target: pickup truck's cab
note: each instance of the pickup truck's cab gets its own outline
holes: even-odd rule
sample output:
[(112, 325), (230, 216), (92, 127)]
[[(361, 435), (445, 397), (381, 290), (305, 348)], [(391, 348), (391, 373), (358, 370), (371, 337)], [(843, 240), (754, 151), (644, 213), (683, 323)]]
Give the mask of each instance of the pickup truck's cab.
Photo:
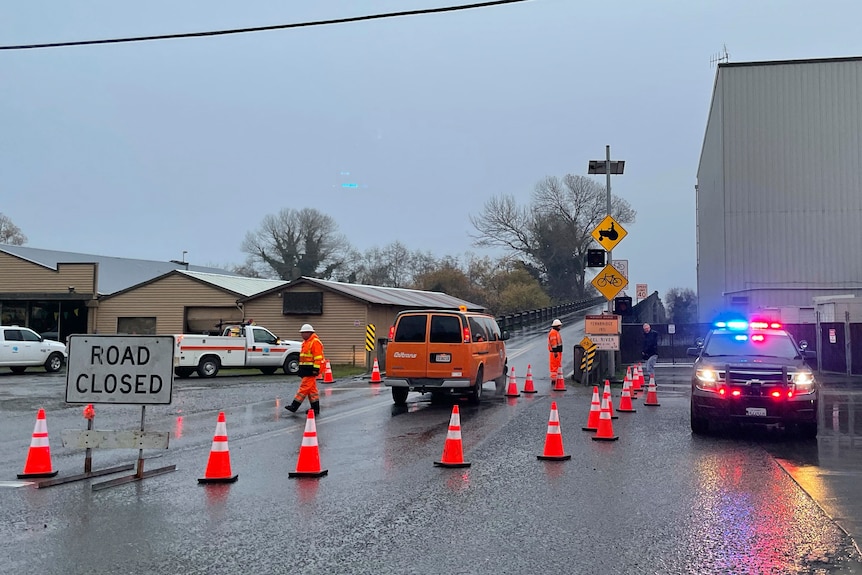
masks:
[(22, 373), (29, 367), (44, 367), (47, 372), (51, 373), (59, 371), (66, 362), (67, 356), (66, 346), (62, 343), (44, 338), (29, 328), (16, 326), (0, 326), (0, 366), (10, 368), (12, 372), (18, 374)]
[(279, 367), (287, 374), (294, 374), (298, 372), (299, 353), (301, 349), (301, 342), (292, 340), (282, 340), (265, 327), (254, 325), (228, 325), (222, 330), (221, 335), (214, 336), (191, 334), (176, 335), (175, 373), (179, 377), (187, 377), (196, 372), (201, 377), (214, 377), (221, 369), (242, 368), (256, 368), (266, 375), (274, 374)]

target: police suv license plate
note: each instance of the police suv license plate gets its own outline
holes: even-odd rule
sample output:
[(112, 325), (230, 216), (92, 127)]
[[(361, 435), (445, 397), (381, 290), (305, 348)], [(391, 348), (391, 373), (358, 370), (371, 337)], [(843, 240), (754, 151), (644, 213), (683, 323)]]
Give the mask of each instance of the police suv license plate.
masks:
[(438, 363), (451, 363), (451, 354), (445, 353), (438, 353), (435, 357), (435, 362)]
[(767, 414), (766, 408), (761, 408), (748, 407), (746, 410), (746, 415), (749, 416), (761, 417), (765, 417)]

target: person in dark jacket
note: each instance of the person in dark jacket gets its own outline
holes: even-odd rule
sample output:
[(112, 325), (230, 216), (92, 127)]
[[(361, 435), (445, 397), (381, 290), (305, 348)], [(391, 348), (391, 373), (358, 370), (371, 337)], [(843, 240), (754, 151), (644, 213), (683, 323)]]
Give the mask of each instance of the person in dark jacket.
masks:
[(649, 323), (644, 323), (643, 326), (644, 337), (642, 347), (642, 359), (646, 361), (646, 365), (644, 371), (645, 378), (648, 382), (650, 377), (654, 377), (655, 364), (658, 358), (658, 333), (652, 330)]

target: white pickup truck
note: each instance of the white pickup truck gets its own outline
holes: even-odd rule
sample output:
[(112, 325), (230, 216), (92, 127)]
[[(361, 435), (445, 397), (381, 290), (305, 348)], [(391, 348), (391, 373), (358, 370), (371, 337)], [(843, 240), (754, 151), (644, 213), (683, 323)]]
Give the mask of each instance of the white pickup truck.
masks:
[(29, 328), (16, 326), (0, 326), (0, 367), (9, 367), (14, 374), (21, 374), (29, 367), (44, 367), (47, 372), (51, 373), (59, 371), (66, 362), (67, 356), (66, 344), (44, 338)]
[(278, 368), (282, 368), (285, 374), (292, 375), (298, 373), (301, 342), (292, 340), (282, 340), (264, 327), (253, 325), (229, 325), (224, 328), (220, 336), (189, 334), (175, 335), (174, 373), (181, 378), (189, 377), (196, 372), (201, 377), (213, 377), (222, 369), (255, 368), (268, 375), (275, 373)]

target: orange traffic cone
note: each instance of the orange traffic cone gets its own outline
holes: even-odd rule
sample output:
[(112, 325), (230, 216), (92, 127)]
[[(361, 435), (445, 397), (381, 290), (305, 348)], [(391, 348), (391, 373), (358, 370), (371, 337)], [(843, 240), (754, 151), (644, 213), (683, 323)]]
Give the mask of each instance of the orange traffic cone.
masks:
[(610, 384), (606, 378), (603, 391), (603, 396), (606, 396), (608, 399), (608, 403), (611, 416), (612, 419), (615, 419), (619, 417), (614, 413), (612, 394)]
[(220, 412), (218, 416), (217, 423), (210, 454), (205, 472), (205, 478), (198, 478), (198, 482), (203, 484), (210, 483), (230, 483), (235, 482), (238, 478), (238, 474), (232, 475), (228, 445), (228, 439), (226, 429), (226, 422), (224, 412)]
[(647, 393), (644, 403), (645, 406), (660, 406), (660, 403), (658, 402), (656, 385), (653, 376), (651, 376), (649, 382)]
[(370, 383), (378, 383), (382, 382), (379, 366), (377, 358), (374, 359), (374, 360)]
[(330, 363), (329, 360), (325, 360), (325, 369), (324, 374), (323, 383), (333, 383), (334, 381)]
[(635, 385), (634, 389), (636, 392), (640, 392), (644, 391), (645, 387), (645, 381), (643, 375), (642, 367), (638, 363), (635, 367), (635, 380), (634, 378)]
[(314, 410), (307, 411), (307, 419), (299, 454), (296, 471), (287, 473), (289, 478), (312, 477), (320, 477), (327, 474), (328, 470), (321, 468), (315, 420), (314, 417)]
[(621, 397), (619, 407), (616, 411), (623, 412), (637, 412), (633, 407), (630, 390), (630, 382), (627, 376), (623, 384), (622, 396)]
[(511, 369), (509, 381), (507, 390), (505, 394), (508, 397), (519, 397), (520, 393), (518, 392), (515, 374), (515, 369), (513, 366)]
[(643, 382), (642, 378), (639, 378), (638, 371), (639, 367), (636, 365), (632, 367), (632, 389), (631, 387), (632, 396), (636, 398), (638, 396), (639, 392), (643, 391)]
[(562, 369), (558, 370), (553, 388), (554, 391), (566, 391), (565, 381), (563, 376)]
[(594, 385), (590, 410), (587, 425), (581, 428), (585, 431), (596, 431), (598, 428), (600, 417), (601, 407), (601, 403), (599, 399), (598, 387)]
[(52, 477), (58, 474), (58, 470), (52, 470), (48, 433), (45, 413), (44, 409), (40, 408), (37, 413), (37, 418), (24, 468), (22, 473), (17, 475), (18, 479), (29, 478), (39, 478)]
[(561, 461), (571, 459), (571, 455), (564, 454), (563, 444), (562, 439), (559, 421), (559, 416), (555, 400), (551, 405), (551, 409), (546, 436), (544, 451), (542, 455), (538, 455), (536, 459), (543, 460)]
[(471, 464), (463, 460), (459, 407), (454, 404), (451, 416), (446, 439), (442, 455), (441, 461), (435, 461), (433, 465), (450, 468), (458, 468), (469, 467)]
[(525, 380), (524, 387), (522, 391), (524, 393), (538, 393), (534, 386), (533, 377), (531, 371), (531, 366), (529, 363), (528, 366)]
[(634, 392), (633, 391), (632, 386), (633, 383), (632, 378), (632, 370), (631, 366), (627, 366), (625, 378), (624, 376), (624, 389), (626, 386), (626, 381), (629, 385), (630, 393)]
[(602, 402), (599, 424), (596, 434), (591, 438), (594, 440), (612, 441), (620, 439), (618, 436), (614, 435), (608, 402), (609, 398), (605, 397)]

